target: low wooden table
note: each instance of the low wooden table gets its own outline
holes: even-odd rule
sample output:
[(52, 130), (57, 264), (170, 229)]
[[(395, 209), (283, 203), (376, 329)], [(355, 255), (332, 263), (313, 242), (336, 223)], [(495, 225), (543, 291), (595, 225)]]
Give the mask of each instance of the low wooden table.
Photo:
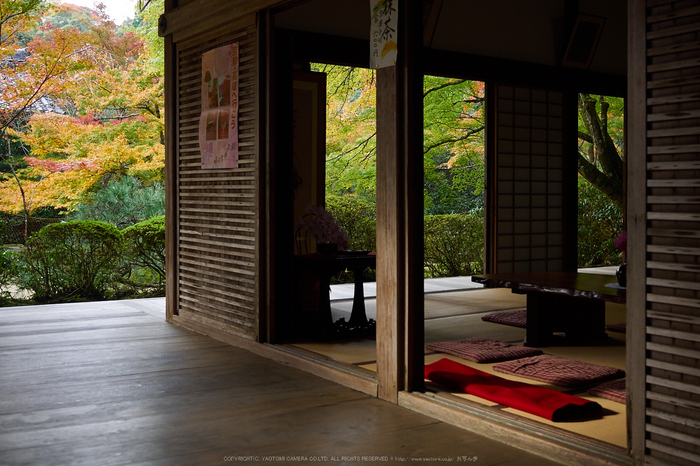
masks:
[[(525, 344), (529, 346), (551, 346), (561, 344), (573, 344), (580, 345), (600, 343), (608, 337), (605, 331), (605, 302), (625, 304), (626, 300), (626, 290), (616, 287), (616, 278), (610, 275), (572, 272), (534, 272), (532, 273), (510, 273), (475, 275), (471, 280), (491, 288), (500, 287), (511, 288), (513, 292), (527, 294), (527, 324)], [(553, 335), (556, 332), (564, 332), (565, 338)]]
[(354, 328), (360, 328), (368, 324), (364, 300), (363, 273), (366, 268), (376, 268), (376, 253), (355, 255), (339, 253), (334, 255), (315, 254), (295, 255), (296, 268), (298, 273), (302, 273), (306, 270), (313, 270), (317, 275), (319, 282), (319, 293), (317, 331), (324, 333), (329, 332), (334, 323), (332, 317), (330, 299), (330, 281), (332, 276), (344, 270), (349, 270), (353, 273), (354, 281), (354, 295), (351, 316), (347, 324)]

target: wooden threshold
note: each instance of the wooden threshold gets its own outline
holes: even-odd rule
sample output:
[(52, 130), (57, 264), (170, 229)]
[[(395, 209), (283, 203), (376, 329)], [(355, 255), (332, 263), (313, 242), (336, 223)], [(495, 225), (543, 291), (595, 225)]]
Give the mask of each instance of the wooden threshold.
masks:
[(400, 392), (398, 405), (441, 421), (504, 443), (563, 464), (584, 466), (595, 465), (633, 465), (632, 460), (625, 449), (599, 441), (548, 426), (508, 413), (494, 410), (443, 392), (430, 392), (420, 393)]

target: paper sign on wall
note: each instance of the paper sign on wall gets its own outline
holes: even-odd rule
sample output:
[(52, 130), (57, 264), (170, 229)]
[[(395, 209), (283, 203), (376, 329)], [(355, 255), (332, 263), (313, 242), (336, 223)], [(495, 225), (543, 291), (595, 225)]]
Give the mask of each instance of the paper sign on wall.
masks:
[(238, 43), (233, 43), (207, 52), (202, 55), (202, 112), (200, 117), (199, 134), (199, 139), (202, 161), (202, 169), (238, 168), (238, 96), (239, 88), (238, 77), (239, 55)]
[(397, 12), (398, 4), (398, 0), (370, 0), (371, 15), (371, 51), (370, 66), (376, 69), (395, 65), (397, 54), (397, 30), (398, 16)]

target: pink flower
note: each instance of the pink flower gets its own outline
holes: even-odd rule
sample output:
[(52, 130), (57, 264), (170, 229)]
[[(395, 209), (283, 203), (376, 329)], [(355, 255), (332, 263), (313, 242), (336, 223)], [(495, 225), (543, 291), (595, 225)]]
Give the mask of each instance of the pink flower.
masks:
[(309, 204), (306, 209), (306, 214), (297, 223), (297, 228), (304, 228), (315, 238), (318, 243), (336, 243), (341, 250), (348, 248), (348, 239), (344, 231), (333, 218), (331, 214), (322, 207)]
[(627, 232), (622, 230), (615, 240), (615, 245), (618, 249), (624, 253), (626, 253), (627, 245)]

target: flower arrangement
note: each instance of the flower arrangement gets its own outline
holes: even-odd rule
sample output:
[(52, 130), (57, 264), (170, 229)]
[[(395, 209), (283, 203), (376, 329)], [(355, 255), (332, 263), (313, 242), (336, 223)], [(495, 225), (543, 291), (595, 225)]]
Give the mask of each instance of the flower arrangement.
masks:
[(334, 219), (333, 216), (322, 207), (309, 204), (306, 208), (306, 213), (297, 223), (297, 228), (304, 228), (316, 239), (317, 243), (336, 243), (341, 251), (348, 248), (348, 240), (347, 235)]
[(627, 232), (625, 231), (621, 231), (619, 235), (616, 237), (615, 241), (615, 245), (623, 254), (626, 253), (627, 245)]

